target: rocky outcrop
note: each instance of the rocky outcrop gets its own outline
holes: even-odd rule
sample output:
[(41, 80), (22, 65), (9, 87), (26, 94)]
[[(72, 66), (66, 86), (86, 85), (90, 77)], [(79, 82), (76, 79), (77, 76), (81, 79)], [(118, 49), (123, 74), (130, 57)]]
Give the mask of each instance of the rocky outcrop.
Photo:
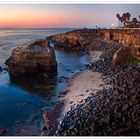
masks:
[(132, 56), (131, 57), (130, 51), (130, 47), (121, 47), (121, 48), (117, 50), (113, 57), (113, 61), (112, 61), (114, 66), (122, 64), (126, 64), (130, 63), (130, 60)]
[(48, 135), (46, 136), (51, 136), (55, 134), (57, 129), (59, 128), (57, 128), (59, 124), (59, 121), (58, 120), (60, 119), (62, 110), (63, 110), (64, 106), (64, 102), (62, 101), (63, 102), (58, 102), (53, 109), (48, 111), (48, 112), (43, 113), (43, 116), (46, 126), (47, 129), (44, 131), (43, 131), (41, 135), (43, 136)]
[(122, 43), (123, 45), (127, 45), (131, 46), (132, 45), (136, 47), (140, 47), (140, 30), (138, 29), (104, 29), (100, 31), (102, 32), (104, 36), (104, 40), (107, 41), (113, 41), (111, 40), (118, 42), (118, 43)]
[(10, 58), (6, 60), (6, 65), (8, 65), (8, 68), (11, 78), (14, 78), (19, 79), (25, 77), (25, 78), (36, 77), (40, 76), (41, 77), (46, 77), (50, 75), (53, 75), (57, 73), (57, 64), (55, 56), (55, 53), (52, 47), (50, 47), (48, 41), (44, 40), (39, 40), (28, 44), (27, 44), (21, 47), (15, 48), (12, 52)]
[(2, 66), (1, 68), (0, 66), (0, 75), (3, 70)]
[[(140, 30), (138, 29), (98, 29), (100, 30), (92, 29), (82, 29), (80, 30), (75, 30), (70, 32), (58, 34), (58, 35), (51, 36), (47, 39), (53, 40), (51, 41), (55, 42), (55, 46), (56, 46), (65, 50), (72, 50), (85, 51), (94, 50), (98, 48), (98, 50), (102, 49), (102, 45), (103, 47), (106, 43), (115, 42), (116, 42), (128, 48), (123, 48), (118, 51), (114, 56), (114, 58), (113, 62), (115, 65), (120, 63), (129, 63), (127, 58), (129, 57), (133, 57), (136, 59), (140, 60)], [(124, 55), (123, 53), (124, 51)]]
[[(102, 74), (105, 85), (100, 85), (104, 87), (103, 90), (95, 91), (93, 90), (90, 96), (84, 100), (83, 100), (75, 107), (72, 106), (70, 111), (66, 114), (63, 120), (60, 125), (59, 129), (56, 135), (59, 136), (140, 136), (140, 116), (139, 118), (140, 110), (140, 103), (139, 105), (140, 99), (140, 69), (139, 65), (122, 65), (114, 67), (111, 66), (114, 53), (121, 48), (125, 48), (121, 44), (112, 42), (105, 46), (101, 56), (100, 55), (100, 60), (92, 62), (91, 66), (87, 68), (94, 72), (98, 72)], [(89, 88), (87, 87), (85, 91)]]
[[(98, 29), (82, 29), (80, 30), (75, 30), (70, 32), (58, 34), (58, 35), (51, 36), (47, 39), (53, 40), (51, 41), (55, 42), (55, 46), (56, 46), (65, 50), (70, 50), (85, 51), (94, 50), (98, 48), (98, 50), (103, 48), (102, 47), (107, 43), (114, 42), (116, 42), (128, 48), (122, 50), (127, 50), (125, 54), (128, 53), (128, 49), (129, 47), (130, 54), (133, 57), (139, 60), (140, 60), (140, 30), (138, 29)], [(120, 49), (114, 57), (114, 59), (125, 59), (126, 61), (126, 55), (121, 55), (121, 58), (115, 58), (118, 57), (122, 49)], [(127, 63), (125, 60), (124, 63), (126, 62)], [(122, 57), (124, 56), (125, 58)]]
[(103, 33), (104, 37), (104, 39), (106, 42), (113, 41), (120, 43), (125, 46), (127, 46), (131, 47), (130, 51), (132, 55), (133, 56), (137, 58), (139, 61), (140, 59), (140, 30), (138, 29), (105, 29), (100, 31)]
[(6, 134), (6, 129), (4, 128), (0, 128), (0, 136), (4, 136), (5, 132)]
[(76, 30), (69, 32), (65, 33), (61, 33), (53, 36), (48, 37), (48, 39), (53, 40), (51, 41), (55, 42), (55, 46), (56, 46), (65, 50), (83, 51), (84, 49), (84, 51), (95, 48), (99, 46), (102, 46), (102, 34), (99, 30), (91, 29), (82, 29), (80, 30)]

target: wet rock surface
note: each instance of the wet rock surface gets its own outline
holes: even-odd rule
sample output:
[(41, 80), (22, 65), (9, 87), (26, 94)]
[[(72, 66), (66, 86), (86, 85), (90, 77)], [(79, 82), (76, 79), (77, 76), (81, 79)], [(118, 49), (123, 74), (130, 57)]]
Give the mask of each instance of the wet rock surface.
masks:
[(41, 135), (48, 136), (54, 135), (56, 131), (58, 128), (59, 123), (58, 119), (60, 119), (62, 110), (63, 110), (64, 104), (63, 100), (62, 102), (56, 104), (56, 105), (53, 109), (49, 111), (44, 113), (43, 116), (46, 126), (43, 127), (41, 131), (42, 131)]
[(6, 65), (8, 65), (8, 67), (9, 73), (12, 79), (19, 79), (24, 78), (37, 77), (37, 75), (41, 77), (46, 77), (50, 75), (53, 75), (57, 73), (57, 64), (55, 56), (55, 53), (52, 47), (50, 47), (48, 41), (44, 40), (38, 40), (36, 41), (25, 45), (21, 47), (15, 48), (12, 52), (10, 58), (6, 60)]
[(66, 90), (62, 91), (59, 95), (59, 98), (64, 98), (66, 96), (69, 91), (70, 90)]
[(0, 67), (0, 73), (4, 70), (2, 69), (4, 68)]
[(4, 128), (0, 128), (0, 136), (4, 136), (6, 132), (6, 129)]

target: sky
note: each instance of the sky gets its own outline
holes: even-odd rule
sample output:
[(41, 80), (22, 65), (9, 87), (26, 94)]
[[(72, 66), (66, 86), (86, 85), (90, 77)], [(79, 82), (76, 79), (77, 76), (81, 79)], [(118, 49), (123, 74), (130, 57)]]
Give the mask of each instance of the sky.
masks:
[(22, 28), (26, 27), (33, 28), (82, 28), (86, 27), (93, 28), (97, 26), (100, 27), (110, 27), (113, 25), (117, 26), (118, 25), (118, 21), (116, 17), (117, 13), (121, 14), (125, 12), (127, 12), (131, 13), (133, 19), (133, 17), (134, 17), (138, 18), (140, 14), (140, 4), (39, 4), (41, 5), (35, 4), (19, 4), (21, 5), (16, 4), (6, 5), (0, 4), (0, 28), (4, 28), (2, 27), (9, 28)]

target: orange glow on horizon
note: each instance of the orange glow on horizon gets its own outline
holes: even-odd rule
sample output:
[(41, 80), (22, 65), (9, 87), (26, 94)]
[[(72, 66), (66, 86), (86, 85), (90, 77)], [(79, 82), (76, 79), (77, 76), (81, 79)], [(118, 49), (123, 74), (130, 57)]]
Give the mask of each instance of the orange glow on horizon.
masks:
[[(77, 7), (66, 8), (66, 7), (61, 8), (61, 6), (54, 7), (49, 5), (47, 5), (42, 8), (42, 4), (41, 6), (31, 5), (5, 5), (1, 6), (0, 4), (0, 27), (80, 27), (86, 25), (84, 26), (91, 24), (93, 21), (93, 17), (92, 19), (90, 14), (88, 14), (92, 11), (83, 11), (82, 9), (78, 9), (77, 11)], [(94, 20), (94, 24), (96, 25), (99, 24), (95, 22), (100, 22), (100, 19), (96, 18), (96, 20)], [(96, 16), (97, 14), (93, 15)]]
[[(139, 9), (139, 5), (130, 5), (124, 4), (126, 5), (112, 4), (8, 4), (0, 4), (0, 28), (3, 27), (44, 27), (42, 28), (47, 27), (47, 28), (52, 27), (62, 27), (60, 28), (67, 27), (73, 27), (71, 28), (78, 27), (97, 27), (95, 26), (102, 27), (111, 27), (115, 25), (116, 26), (118, 25), (118, 21), (116, 17), (116, 13), (122, 13), (123, 10), (128, 11), (132, 14), (130, 15), (137, 17), (140, 10)], [(135, 11), (134, 11), (130, 9), (135, 9)], [(113, 23), (112, 25), (110, 24)]]
[(73, 25), (74, 22), (78, 22), (78, 18), (73, 17), (69, 18), (66, 18), (66, 14), (64, 17), (59, 11), (53, 10), (44, 11), (44, 13), (40, 10), (29, 9), (25, 9), (21, 8), (21, 10), (19, 7), (8, 9), (4, 9), (4, 7), (3, 6), (0, 10), (0, 27), (39, 27), (45, 26), (43, 27), (55, 27), (63, 25), (69, 25), (67, 26)]

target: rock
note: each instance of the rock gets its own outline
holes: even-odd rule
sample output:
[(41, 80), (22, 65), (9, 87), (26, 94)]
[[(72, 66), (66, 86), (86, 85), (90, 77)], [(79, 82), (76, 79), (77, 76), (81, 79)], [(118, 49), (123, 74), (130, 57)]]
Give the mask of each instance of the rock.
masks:
[(19, 79), (22, 77), (37, 77), (37, 75), (42, 77), (46, 75), (47, 73), (47, 76), (53, 75), (57, 73), (57, 64), (55, 56), (55, 53), (52, 47), (50, 47), (48, 41), (44, 40), (38, 40), (36, 41), (31, 43), (27, 45), (27, 44), (21, 47), (15, 48), (12, 52), (10, 58), (5, 61), (6, 65), (8, 65), (8, 69), (11, 77), (13, 77)]
[(122, 108), (122, 111), (124, 111), (128, 109), (128, 104), (124, 104)]
[[(73, 51), (71, 50), (79, 51), (83, 51), (83, 50), (87, 52), (87, 50), (93, 47), (95, 48), (96, 47), (100, 47), (101, 45), (101, 41), (100, 39), (102, 36), (101, 32), (98, 30), (86, 29), (83, 29), (79, 30), (74, 30), (66, 33), (62, 33), (52, 36), (48, 37), (48, 39), (53, 40), (51, 41), (55, 42), (55, 46), (58, 48), (60, 48), (64, 50)], [(99, 41), (96, 41), (97, 40)]]
[(59, 98), (64, 98), (68, 92), (70, 90), (66, 90), (62, 91), (59, 95)]
[(132, 97), (133, 101), (140, 101), (140, 95), (135, 95)]
[(131, 57), (130, 51), (130, 47), (122, 47), (118, 50), (116, 50), (118, 51), (114, 54), (112, 63), (113, 63), (114, 66), (118, 65), (125, 64), (129, 63), (129, 57)]
[(139, 50), (140, 46), (140, 30), (126, 29), (121, 30), (123, 29), (118, 30), (120, 29), (114, 29), (110, 30), (104, 29), (106, 30), (102, 29), (104, 30), (99, 30), (103, 33), (104, 39), (107, 42), (114, 41), (118, 43), (122, 44), (126, 46), (126, 45), (128, 46), (132, 46), (131, 53), (134, 54), (137, 59), (140, 60), (140, 54)]
[(6, 129), (4, 128), (0, 128), (0, 136), (2, 136), (6, 133)]
[(45, 131), (49, 129), (45, 126), (44, 125), (41, 129), (41, 131)]
[(0, 68), (0, 72), (2, 72), (3, 68), (1, 66)]
[[(140, 135), (139, 107), (140, 109), (139, 101), (140, 97), (139, 95), (140, 91), (139, 86), (140, 88), (140, 67), (137, 67), (137, 64), (130, 64), (130, 60), (128, 58), (131, 56), (135, 56), (134, 50), (137, 44), (138, 47), (139, 41), (139, 37), (135, 37), (137, 41), (133, 41), (131, 38), (136, 32), (136, 36), (139, 36), (140, 32), (137, 30), (127, 30), (123, 29), (119, 30), (112, 29), (110, 33), (106, 34), (106, 41), (104, 38), (105, 43), (100, 46), (98, 43), (98, 45), (103, 52), (98, 61), (94, 62), (90, 65), (90, 69), (94, 72), (98, 72), (105, 76), (104, 78), (105, 83), (102, 90), (97, 91), (97, 93), (90, 96), (84, 100), (84, 102), (80, 101), (77, 106), (72, 106), (71, 111), (67, 112), (62, 121), (56, 135), (61, 136), (87, 136), (85, 135), (92, 136), (111, 136), (118, 135), (125, 136), (131, 135), (138, 136)], [(57, 43), (63, 47), (74, 48), (78, 48), (79, 50), (79, 45), (76, 44), (75, 40), (80, 40), (80, 49), (85, 45), (89, 49), (92, 44), (92, 40), (95, 39), (88, 29), (83, 31), (75, 31), (64, 34), (57, 35), (53, 38)], [(112, 67), (112, 62), (117, 67)], [(84, 44), (86, 40), (88, 45)], [(70, 35), (72, 41), (70, 43)], [(88, 92), (88, 88), (84, 90)], [(90, 35), (90, 38), (86, 37)], [(92, 48), (96, 49), (92, 45)], [(132, 47), (126, 47), (130, 45)], [(104, 30), (100, 30), (101, 32)]]
[(43, 133), (42, 131), (40, 135), (43, 136), (48, 136), (48, 134), (45, 130), (45, 133), (43, 130)]
[(74, 102), (72, 101), (69, 103), (72, 104)]
[(120, 136), (127, 132), (129, 129), (130, 128), (121, 128), (113, 132), (113, 136), (118, 136), (119, 135)]
[(59, 122), (58, 121), (59, 117), (60, 119), (62, 108), (63, 110), (64, 102), (61, 102), (57, 104), (56, 105), (53, 109), (48, 111), (48, 112), (43, 113), (43, 117), (45, 122), (48, 127), (49, 133), (48, 131), (48, 135), (56, 134), (55, 133), (57, 130), (58, 124)]

